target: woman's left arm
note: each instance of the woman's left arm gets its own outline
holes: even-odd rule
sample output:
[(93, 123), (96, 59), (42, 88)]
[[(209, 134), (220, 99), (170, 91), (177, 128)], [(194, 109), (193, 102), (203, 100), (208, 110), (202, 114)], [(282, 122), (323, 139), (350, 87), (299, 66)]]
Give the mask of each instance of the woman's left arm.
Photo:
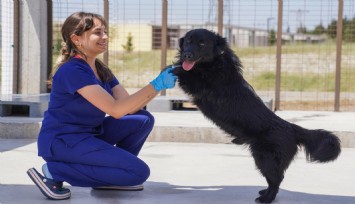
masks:
[(129, 95), (129, 94), (125, 88), (120, 84), (119, 84), (115, 86), (111, 89), (113, 93), (113, 96), (116, 100), (128, 97)]
[[(120, 84), (117, 85), (112, 88), (113, 96), (116, 100), (125, 98), (129, 96), (130, 95), (126, 89)], [(137, 107), (137, 109), (129, 113), (129, 114), (133, 114), (142, 109), (146, 104), (150, 102), (153, 97), (148, 101), (141, 107)]]

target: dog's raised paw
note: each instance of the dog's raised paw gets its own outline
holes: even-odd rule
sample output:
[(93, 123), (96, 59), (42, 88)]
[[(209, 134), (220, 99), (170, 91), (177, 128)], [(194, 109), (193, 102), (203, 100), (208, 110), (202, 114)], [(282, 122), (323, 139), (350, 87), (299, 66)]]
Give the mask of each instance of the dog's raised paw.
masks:
[(239, 145), (240, 145), (244, 144), (243, 140), (239, 139), (240, 138), (236, 138), (232, 140), (232, 143)]

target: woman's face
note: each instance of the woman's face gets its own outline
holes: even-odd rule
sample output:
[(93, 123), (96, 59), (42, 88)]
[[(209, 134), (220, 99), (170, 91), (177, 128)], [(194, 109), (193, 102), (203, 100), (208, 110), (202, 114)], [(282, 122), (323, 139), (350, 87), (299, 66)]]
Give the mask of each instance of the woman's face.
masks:
[[(80, 50), (88, 56), (86, 57), (95, 57), (100, 54), (106, 51), (107, 49), (108, 41), (108, 37), (106, 28), (102, 23), (101, 21), (95, 18), (94, 19), (94, 23), (93, 27), (89, 30), (84, 32), (81, 36), (75, 36), (78, 37), (77, 41), (79, 42), (79, 46), (77, 46), (79, 50)], [(74, 42), (75, 44), (75, 40), (74, 38)]]

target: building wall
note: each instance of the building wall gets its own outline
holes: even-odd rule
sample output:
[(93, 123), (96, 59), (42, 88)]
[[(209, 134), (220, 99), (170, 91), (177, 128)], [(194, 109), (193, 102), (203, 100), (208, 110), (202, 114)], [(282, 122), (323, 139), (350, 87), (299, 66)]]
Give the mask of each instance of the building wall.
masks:
[(19, 61), (18, 92), (22, 94), (32, 94), (47, 93), (47, 80), (48, 58), (47, 59), (48, 51), (48, 35), (47, 12), (43, 12), (47, 10), (47, 1), (27, 0), (23, 0), (21, 5), (20, 18), (20, 45)]
[(13, 2), (7, 1), (3, 1), (1, 5), (1, 34), (1, 73), (0, 75), (1, 79), (0, 90), (0, 94), (12, 94), (14, 90), (13, 89), (13, 66), (14, 66), (13, 62), (14, 58), (13, 53), (14, 52), (13, 47), (13, 29), (14, 31), (13, 22)]
[(122, 45), (126, 45), (128, 37), (131, 33), (133, 46), (133, 51), (148, 51), (152, 50), (152, 38), (153, 40), (152, 31), (152, 26), (147, 24), (126, 24), (122, 25), (118, 24), (113, 24), (115, 25), (110, 25), (109, 36), (110, 40), (109, 47), (110, 51), (124, 51), (124, 49)]
[(249, 46), (249, 37), (250, 33), (249, 30), (239, 29), (232, 29), (231, 34), (232, 32), (231, 39), (232, 39), (230, 43), (231, 46), (236, 46), (240, 48), (250, 47)]
[(231, 46), (235, 46), (240, 48), (244, 48), (256, 46), (267, 46), (268, 40), (268, 35), (266, 31), (260, 30), (256, 30), (245, 28), (231, 28), (230, 44)]

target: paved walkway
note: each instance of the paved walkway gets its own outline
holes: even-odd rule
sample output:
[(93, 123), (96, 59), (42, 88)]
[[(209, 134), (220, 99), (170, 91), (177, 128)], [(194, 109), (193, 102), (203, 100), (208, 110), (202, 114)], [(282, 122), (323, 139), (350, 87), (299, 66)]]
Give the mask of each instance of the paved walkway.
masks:
[[(151, 168), (151, 176), (145, 184), (145, 191), (135, 192), (95, 191), (90, 188), (70, 187), (73, 197), (69, 200), (55, 202), (59, 203), (97, 204), (102, 203), (141, 204), (195, 204), (199, 203), (212, 204), (220, 203), (229, 204), (236, 204), (253, 203), (258, 191), (264, 188), (266, 183), (263, 177), (256, 171), (252, 158), (247, 149), (231, 144), (181, 143), (147, 142), (142, 151), (140, 156)], [(335, 162), (324, 164), (315, 164), (306, 162), (304, 155), (301, 151), (288, 170), (275, 203), (300, 204), (332, 204), (336, 203), (347, 204), (355, 204), (355, 164), (354, 160), (355, 148), (343, 148), (342, 154)], [(26, 170), (31, 167), (40, 168), (43, 163), (42, 159), (37, 156), (36, 144), (34, 139), (0, 139), (0, 204), (34, 203), (38, 204), (50, 202), (40, 192), (26, 175)]]
[[(145, 184), (145, 190), (140, 192), (94, 191), (89, 188), (70, 187), (73, 196), (70, 200), (55, 202), (59, 203), (84, 203), (91, 204), (95, 203), (150, 204), (188, 204), (203, 203), (207, 204), (228, 203), (254, 203), (258, 191), (266, 186), (265, 180), (255, 169), (254, 162), (247, 149), (240, 146), (229, 144), (230, 139), (209, 121), (198, 111), (176, 112), (172, 111), (167, 113), (153, 113), (156, 119), (156, 125), (140, 156), (151, 168), (151, 176)], [(311, 129), (322, 128), (336, 132), (342, 139), (343, 150), (341, 155), (335, 162), (324, 164), (315, 164), (306, 162), (303, 152), (300, 152), (288, 170), (275, 203), (300, 204), (332, 204), (336, 203), (349, 204), (355, 203), (355, 136), (355, 113), (281, 111), (277, 115), (287, 120)], [(33, 134), (26, 137), (31, 139), (0, 139), (0, 204), (11, 203), (49, 203), (27, 176), (26, 170), (31, 167), (40, 168), (43, 163), (42, 159), (37, 157), (36, 140), (36, 130), (28, 127), (35, 125), (39, 126), (41, 119), (19, 118), (4, 117), (0, 119), (1, 127), (0, 138), (7, 138), (15, 136), (19, 138), (33, 130)]]

